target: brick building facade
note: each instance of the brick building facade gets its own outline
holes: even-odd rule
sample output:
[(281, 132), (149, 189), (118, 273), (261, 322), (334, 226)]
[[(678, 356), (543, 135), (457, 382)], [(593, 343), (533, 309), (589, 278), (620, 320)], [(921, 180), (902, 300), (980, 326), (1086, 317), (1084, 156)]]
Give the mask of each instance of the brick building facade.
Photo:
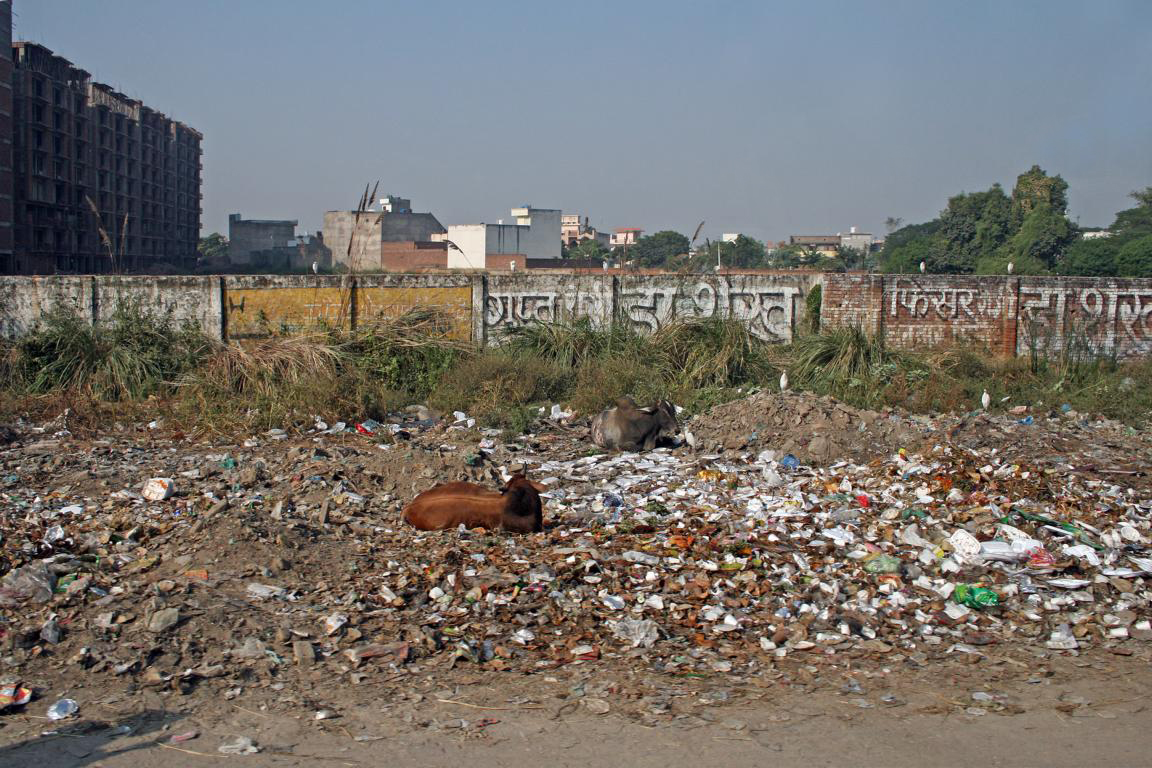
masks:
[[(11, 51), (11, 77), (0, 77), (0, 113), (3, 109), (3, 82), (11, 83), (13, 102), (11, 129), (13, 158), (13, 250), (6, 254), (0, 238), (0, 274), (79, 274), (191, 268), (195, 263), (201, 213), (201, 136), (197, 131), (91, 79), (91, 75), (38, 43), (16, 42), (4, 49)], [(0, 186), (3, 182), (3, 147), (0, 143)], [(11, 14), (11, 2), (3, 2), (0, 13)], [(3, 191), (0, 187), (0, 215), (2, 219)]]

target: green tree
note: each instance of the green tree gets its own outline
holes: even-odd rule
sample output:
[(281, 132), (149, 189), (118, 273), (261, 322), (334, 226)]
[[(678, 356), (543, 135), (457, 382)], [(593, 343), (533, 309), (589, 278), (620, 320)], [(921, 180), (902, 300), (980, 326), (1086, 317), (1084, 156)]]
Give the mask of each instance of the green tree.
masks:
[(909, 225), (892, 232), (887, 238), (879, 257), (881, 271), (889, 273), (904, 273), (917, 272), (921, 261), (934, 264), (940, 260), (939, 254), (944, 250), (944, 242), (941, 233), (942, 224), (939, 218), (925, 223)]
[(1130, 193), (1130, 197), (1137, 201), (1138, 205), (1133, 208), (1118, 212), (1110, 229), (1114, 237), (1125, 239), (1139, 237), (1152, 233), (1152, 186), (1143, 190)]
[(222, 262), (227, 260), (229, 249), (229, 243), (227, 238), (223, 235), (219, 233), (213, 233), (200, 239), (198, 245), (198, 252), (202, 261), (213, 262)]
[[(1076, 235), (1076, 230), (1063, 213), (1046, 206), (1040, 206), (1031, 210), (1025, 217), (1019, 229), (1011, 238), (1001, 257), (1004, 262), (1011, 260), (1021, 269), (1038, 269), (1046, 271), (1054, 268), (1064, 251), (1071, 243)], [(1036, 273), (1022, 271), (1021, 274)]]
[(1019, 175), (1012, 196), (1012, 222), (1015, 229), (1021, 227), (1028, 214), (1037, 209), (1046, 207), (1062, 215), (1067, 212), (1067, 182), (1058, 175), (1050, 176), (1036, 164), (1026, 172)]
[(768, 263), (764, 244), (757, 240), (740, 234), (734, 242), (707, 242), (699, 247), (687, 258), (671, 263), (678, 268), (697, 272), (715, 270), (718, 250), (721, 267), (725, 268), (748, 269), (765, 267)]
[(869, 253), (861, 249), (841, 246), (837, 250), (837, 254), (834, 260), (833, 268), (839, 271), (852, 271), (867, 270), (871, 265), (871, 259)]
[(998, 184), (994, 184), (988, 191), (973, 193), (962, 193), (949, 199), (947, 208), (940, 215), (940, 233), (944, 242), (945, 248), (935, 253), (936, 259), (928, 261), (932, 272), (953, 273), (970, 273), (975, 271), (977, 262), (995, 254), (1011, 234), (1011, 202)]
[(1119, 248), (1116, 255), (1116, 275), (1123, 277), (1152, 277), (1152, 235), (1144, 235), (1144, 236), (1132, 239)]
[(1142, 190), (1134, 191), (1129, 194), (1132, 199), (1136, 200), (1140, 207), (1152, 208), (1152, 185)]
[(1064, 275), (1087, 276), (1116, 276), (1116, 258), (1119, 247), (1114, 236), (1088, 239), (1077, 239), (1068, 246), (1063, 257), (1057, 264), (1057, 271)]
[(568, 259), (591, 260), (606, 260), (612, 258), (612, 251), (594, 239), (586, 239), (572, 246), (563, 248), (563, 258)]
[(677, 260), (689, 252), (689, 239), (682, 234), (672, 231), (660, 231), (652, 235), (640, 238), (635, 244), (618, 248), (614, 254), (640, 267), (660, 267)]
[(773, 268), (782, 269), (790, 269), (810, 265), (813, 261), (808, 252), (803, 246), (791, 244), (777, 246), (766, 258), (766, 265)]

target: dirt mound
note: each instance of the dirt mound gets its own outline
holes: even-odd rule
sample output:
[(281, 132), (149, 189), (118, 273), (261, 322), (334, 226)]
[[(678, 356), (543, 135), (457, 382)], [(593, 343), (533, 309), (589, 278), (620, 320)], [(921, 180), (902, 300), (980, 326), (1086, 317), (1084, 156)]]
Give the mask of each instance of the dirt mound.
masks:
[(743, 399), (719, 405), (691, 419), (684, 428), (694, 436), (697, 451), (707, 452), (775, 450), (781, 455), (791, 453), (803, 461), (823, 463), (840, 459), (862, 462), (891, 454), (902, 448), (912, 451), (922, 444), (927, 433), (934, 431), (927, 420), (892, 410), (879, 412), (857, 409), (831, 398), (802, 393), (774, 393), (762, 392)]

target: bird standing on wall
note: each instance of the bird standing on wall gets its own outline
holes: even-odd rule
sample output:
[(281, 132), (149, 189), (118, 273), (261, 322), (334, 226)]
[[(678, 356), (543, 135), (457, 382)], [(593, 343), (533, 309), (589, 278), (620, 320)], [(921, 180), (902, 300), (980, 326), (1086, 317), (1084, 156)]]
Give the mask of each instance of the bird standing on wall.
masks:
[(785, 370), (781, 375), (779, 382), (781, 392), (787, 391), (789, 387), (789, 380), (788, 375)]
[(1014, 263), (1015, 262), (1009, 261), (1007, 265), (1007, 272), (1009, 275), (1013, 274), (1014, 270)]
[(981, 401), (983, 409), (986, 410), (990, 407), (991, 397), (987, 390), (985, 389), (982, 394)]
[(927, 273), (926, 272), (926, 263), (925, 261), (921, 261), (919, 265), (919, 269), (921, 274)]
[(319, 265), (317, 261), (314, 261), (311, 266), (314, 274), (319, 274)]

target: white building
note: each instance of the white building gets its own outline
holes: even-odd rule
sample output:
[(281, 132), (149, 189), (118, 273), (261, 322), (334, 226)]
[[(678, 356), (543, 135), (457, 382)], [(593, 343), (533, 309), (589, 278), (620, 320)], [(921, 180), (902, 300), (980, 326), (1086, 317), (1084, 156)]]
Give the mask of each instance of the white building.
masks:
[(501, 220), (495, 224), (451, 225), (447, 228), (448, 254), (447, 267), (465, 269), (508, 269), (510, 264), (525, 266), (533, 260), (562, 258), (561, 211), (557, 209), (539, 209), (527, 206), (511, 210), (515, 223), (506, 224)]
[(869, 233), (860, 233), (855, 226), (852, 226), (849, 233), (840, 235), (840, 246), (843, 248), (850, 248), (858, 251), (862, 253), (868, 253), (873, 247), (875, 240), (874, 236)]

